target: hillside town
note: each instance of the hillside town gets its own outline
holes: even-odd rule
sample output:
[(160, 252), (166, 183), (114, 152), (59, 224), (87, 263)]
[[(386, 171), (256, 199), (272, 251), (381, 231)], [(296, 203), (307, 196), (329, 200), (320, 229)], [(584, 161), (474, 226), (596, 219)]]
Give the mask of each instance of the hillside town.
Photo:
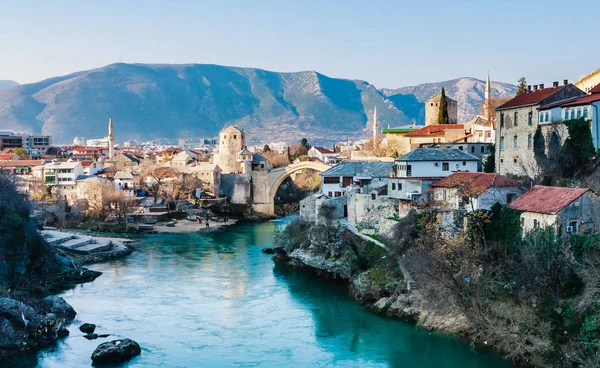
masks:
[[(265, 220), (298, 212), (298, 219), (277, 235), (272, 248), (263, 248), (276, 262), (323, 273), (346, 281), (354, 298), (375, 312), (400, 317), (430, 328), (466, 336), (478, 343), (488, 343), (478, 334), (485, 334), (509, 360), (525, 360), (538, 367), (546, 364), (547, 343), (535, 343), (528, 349), (505, 337), (503, 328), (494, 327), (490, 321), (505, 321), (497, 314), (471, 315), (469, 302), (484, 310), (481, 299), (470, 296), (473, 287), (490, 288), (481, 278), (484, 268), (505, 267), (496, 276), (507, 277), (514, 248), (533, 242), (551, 242), (557, 249), (571, 242), (593, 242), (600, 229), (600, 201), (596, 158), (600, 143), (600, 69), (575, 83), (555, 82), (548, 86), (520, 84), (516, 97), (495, 99), (488, 76), (480, 115), (466, 122), (457, 121), (458, 102), (447, 96), (443, 88), (424, 102), (425, 114), (423, 124), (380, 127), (376, 105), (369, 113), (366, 136), (362, 140), (341, 142), (330, 147), (317, 146), (300, 137), (296, 143), (270, 142), (248, 147), (246, 133), (238, 126), (225, 126), (216, 138), (180, 140), (177, 146), (127, 141), (118, 145), (113, 118), (109, 116), (106, 137), (90, 139), (75, 137), (72, 145), (55, 145), (51, 136), (0, 130), (0, 169), (34, 205), (32, 215), (50, 245), (88, 263), (131, 253), (126, 240), (60, 232), (64, 229), (112, 232), (188, 233), (213, 231), (241, 220)], [(548, 270), (530, 277), (558, 285)], [(442, 311), (434, 309), (440, 294), (453, 302)], [(540, 295), (524, 297), (514, 290), (514, 299), (535, 304)], [(521, 261), (521, 269), (540, 268), (530, 259)], [(447, 287), (431, 274), (432, 269), (455, 286)], [(446, 320), (457, 313), (464, 318), (450, 326)], [(568, 270), (562, 258), (552, 261)], [(514, 322), (524, 325), (538, 319)], [(501, 346), (508, 340), (511, 347)]]

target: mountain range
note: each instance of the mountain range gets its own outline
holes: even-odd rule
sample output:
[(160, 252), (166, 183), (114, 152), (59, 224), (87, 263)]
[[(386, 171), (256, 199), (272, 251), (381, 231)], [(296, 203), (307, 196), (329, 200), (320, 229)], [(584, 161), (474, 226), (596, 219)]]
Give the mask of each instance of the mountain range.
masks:
[(17, 82), (10, 80), (0, 80), (0, 90), (6, 89), (19, 85)]
[[(362, 138), (369, 133), (368, 125), (372, 123), (373, 110), (376, 105), (380, 127), (424, 122), (424, 101), (445, 86), (448, 96), (459, 101), (459, 121), (466, 121), (475, 116), (483, 99), (484, 82), (471, 77), (395, 89), (378, 89), (367, 81), (331, 78), (315, 71), (284, 73), (256, 69), (204, 64), (171, 65), (163, 64), (132, 64), (118, 63), (99, 68), (48, 79), (35, 83), (14, 86), (0, 91), (0, 128), (51, 134), (55, 142), (69, 142), (76, 136), (96, 138), (106, 136), (108, 118), (112, 116), (118, 143), (128, 139), (146, 140), (163, 138), (169, 140), (187, 137), (213, 137), (224, 126), (235, 124), (246, 131), (249, 143), (260, 143), (278, 141), (294, 142), (303, 137), (314, 143), (325, 144), (340, 140)], [(516, 86), (492, 81), (492, 96), (514, 96)]]

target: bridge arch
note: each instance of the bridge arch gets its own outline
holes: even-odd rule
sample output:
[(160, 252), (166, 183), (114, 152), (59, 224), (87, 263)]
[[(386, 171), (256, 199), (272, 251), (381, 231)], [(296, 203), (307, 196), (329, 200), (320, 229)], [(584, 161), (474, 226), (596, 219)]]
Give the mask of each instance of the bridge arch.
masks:
[(268, 174), (266, 182), (266, 187), (262, 198), (255, 190), (255, 197), (253, 201), (253, 208), (257, 211), (269, 215), (274, 215), (274, 203), (277, 190), (284, 180), (294, 173), (304, 169), (311, 169), (322, 172), (332, 167), (330, 165), (317, 161), (302, 161), (297, 163), (291, 164), (284, 167), (272, 169)]

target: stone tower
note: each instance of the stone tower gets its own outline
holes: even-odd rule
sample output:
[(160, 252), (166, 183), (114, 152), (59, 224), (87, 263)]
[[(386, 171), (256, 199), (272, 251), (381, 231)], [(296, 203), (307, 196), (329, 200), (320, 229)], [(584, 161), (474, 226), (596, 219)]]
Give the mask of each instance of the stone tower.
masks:
[[(437, 122), (440, 106), (441, 92), (429, 98), (425, 103), (425, 125), (437, 124)], [(453, 100), (446, 95), (447, 105), (449, 120), (448, 124), (457, 124), (457, 101)]]
[(490, 79), (489, 72), (488, 72), (486, 84), (484, 98), (485, 96), (484, 105), (484, 118), (489, 121), (491, 121), (492, 114), (491, 107), (491, 100), (490, 102), (491, 94), (491, 83)]
[(219, 144), (218, 153), (215, 153), (213, 163), (218, 165), (221, 169), (223, 174), (238, 173), (237, 154), (245, 148), (245, 134), (235, 126), (230, 126), (223, 129), (219, 134)]
[(112, 159), (114, 156), (114, 132), (113, 128), (112, 117), (109, 118), (108, 131), (108, 136), (109, 148), (108, 146), (109, 152), (109, 159)]

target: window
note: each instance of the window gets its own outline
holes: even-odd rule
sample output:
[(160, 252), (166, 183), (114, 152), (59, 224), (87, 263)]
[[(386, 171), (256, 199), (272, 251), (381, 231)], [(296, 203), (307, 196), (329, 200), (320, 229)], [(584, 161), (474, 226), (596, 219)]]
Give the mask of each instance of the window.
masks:
[(545, 122), (548, 122), (549, 120), (549, 113), (547, 112), (545, 112)]
[(517, 161), (517, 158), (514, 158), (513, 160), (513, 164), (514, 162), (516, 165)]
[(576, 220), (572, 220), (574, 221), (570, 221), (568, 227), (569, 225), (572, 229), (572, 233), (574, 234), (577, 234), (578, 232), (578, 221)]
[(337, 191), (334, 193), (335, 197), (338, 197), (342, 196), (342, 192), (338, 191)]
[(474, 153), (475, 151), (475, 146), (471, 146), (471, 153)]
[(569, 120), (569, 110), (567, 110), (569, 109), (565, 110), (565, 120)]
[(502, 157), (500, 160), (500, 163), (504, 163), (504, 159)]
[(583, 117), (587, 119), (588, 117), (588, 109), (589, 108), (585, 107), (583, 109)]
[(515, 198), (516, 195), (513, 193), (509, 193), (508, 195), (507, 193), (506, 199), (506, 203), (509, 204), (513, 202)]
[(459, 146), (459, 148), (458, 146), (459, 150), (463, 151), (463, 146)]
[(578, 108), (577, 111), (577, 118), (578, 120), (581, 116), (581, 108)]
[(412, 176), (412, 167), (411, 165), (407, 165), (406, 170), (407, 174), (405, 175), (408, 177)]
[(402, 183), (398, 183), (398, 190), (402, 190)]
[(504, 126), (504, 113), (501, 113), (500, 116), (500, 127), (503, 128)]
[(443, 164), (442, 162), (442, 171), (449, 171), (449, 164), (448, 162), (444, 162)]
[(532, 138), (532, 134), (528, 134), (527, 148), (530, 149), (532, 149), (532, 145), (533, 143)]
[(514, 150), (517, 150), (518, 148), (518, 136), (515, 135), (513, 138), (513, 146)]
[(396, 190), (396, 183), (392, 183), (392, 190)]
[(447, 199), (447, 191), (445, 188), (443, 191), (443, 200), (446, 201)]
[(481, 153), (484, 153), (484, 146), (481, 146), (480, 149)]
[(534, 219), (533, 222), (533, 228), (536, 229), (539, 227), (539, 223), (538, 219)]
[(530, 111), (528, 113), (528, 125), (531, 126), (532, 124), (533, 117), (533, 113), (534, 112)]
[(466, 166), (466, 161), (463, 161), (462, 164), (464, 166)]
[(518, 125), (518, 112), (514, 112), (514, 126), (517, 127)]
[(434, 162), (434, 166), (437, 167), (439, 167), (439, 162)]
[(524, 225), (524, 217), (521, 217), (520, 220), (521, 227), (525, 226)]
[(324, 177), (324, 183), (327, 184), (336, 184), (340, 182), (340, 178), (338, 177)]
[(500, 151), (504, 151), (504, 137), (500, 137)]
[(333, 192), (329, 191), (328, 194), (329, 197), (333, 197)]
[(544, 121), (544, 117), (543, 113), (540, 112), (539, 115), (539, 121), (540, 123)]

